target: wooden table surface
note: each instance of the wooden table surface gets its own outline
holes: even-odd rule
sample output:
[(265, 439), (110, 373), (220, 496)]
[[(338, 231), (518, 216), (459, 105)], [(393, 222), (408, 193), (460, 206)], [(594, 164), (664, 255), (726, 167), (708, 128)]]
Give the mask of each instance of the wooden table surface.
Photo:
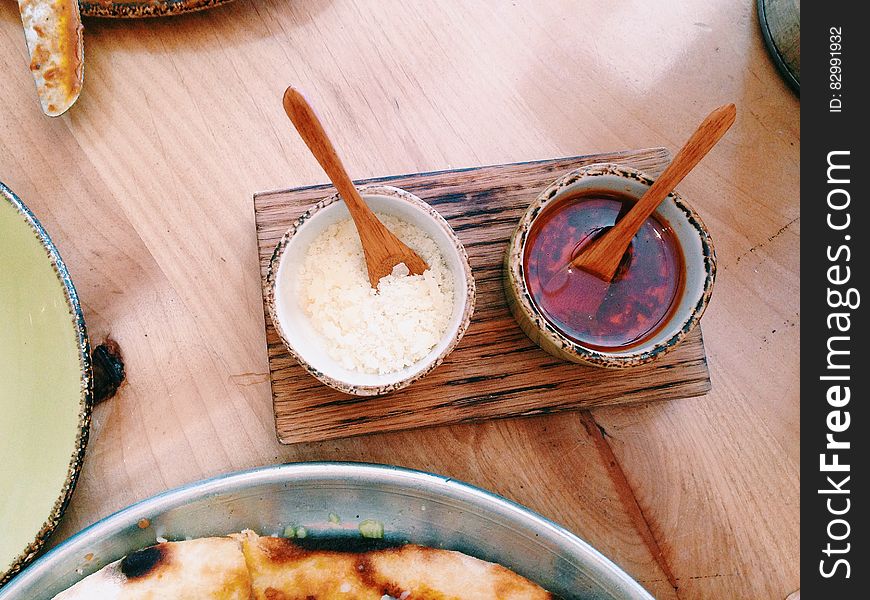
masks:
[[(0, 1), (0, 177), (34, 210), (58, 244), (77, 286), (93, 343), (112, 336), (125, 352), (128, 381), (116, 397), (96, 407), (87, 456), (78, 486), (55, 541), (134, 501), (183, 483), (238, 469), (289, 461), (346, 460), (391, 463), (441, 473), (499, 492), (563, 524), (611, 558), (659, 598), (784, 598), (799, 587), (799, 101), (781, 81), (764, 48), (753, 2), (732, 0), (667, 2), (310, 0), (241, 0), (210, 11), (177, 18), (136, 22), (85, 20), (86, 82), (81, 99), (65, 117), (50, 121), (39, 112), (14, 1)], [(734, 100), (740, 110), (735, 127), (679, 188), (701, 213), (717, 243), (720, 273), (703, 325), (714, 389), (705, 398), (289, 446), (276, 442), (269, 387), (252, 200), (255, 191), (323, 182), (324, 176), (282, 112), (280, 94), (290, 82), (305, 89), (326, 120), (355, 178), (662, 145), (675, 150), (712, 107)]]

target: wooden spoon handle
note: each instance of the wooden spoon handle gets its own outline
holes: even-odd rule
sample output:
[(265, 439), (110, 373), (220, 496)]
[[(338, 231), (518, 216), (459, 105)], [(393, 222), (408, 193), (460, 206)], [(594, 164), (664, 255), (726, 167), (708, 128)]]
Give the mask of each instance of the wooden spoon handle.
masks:
[(661, 202), (716, 144), (733, 124), (736, 116), (736, 108), (734, 104), (728, 104), (715, 109), (710, 113), (678, 152), (669, 165), (627, 215), (614, 226), (611, 235), (615, 238), (622, 232), (636, 232), (647, 218), (653, 213)]
[(284, 92), (283, 105), (286, 113), (304, 141), (338, 191), (351, 213), (355, 221), (361, 219), (379, 229), (381, 225), (373, 215), (357, 190), (322, 125), (313, 108), (299, 91), (291, 86)]
[(734, 122), (736, 114), (735, 104), (729, 104), (713, 110), (696, 130), (661, 175), (625, 215), (621, 217), (611, 229), (591, 243), (571, 261), (571, 265), (589, 272), (606, 281), (610, 281), (616, 272), (623, 256), (635, 235), (645, 221), (656, 209), (661, 202), (713, 147), (721, 138)]

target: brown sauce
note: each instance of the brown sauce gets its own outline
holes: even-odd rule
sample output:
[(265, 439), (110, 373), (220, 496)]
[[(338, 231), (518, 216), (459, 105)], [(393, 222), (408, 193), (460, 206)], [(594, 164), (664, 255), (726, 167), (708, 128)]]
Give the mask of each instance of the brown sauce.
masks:
[(670, 225), (656, 215), (648, 218), (635, 236), (619, 270), (609, 286), (596, 277), (581, 270), (568, 268), (569, 263), (583, 245), (613, 225), (622, 211), (627, 211), (636, 199), (608, 191), (586, 191), (559, 200), (541, 213), (529, 233), (524, 259), (526, 283), (533, 301), (550, 323), (570, 339), (590, 348), (607, 351), (627, 349), (644, 342), (659, 332), (675, 310), (683, 290), (685, 265), (682, 250)]

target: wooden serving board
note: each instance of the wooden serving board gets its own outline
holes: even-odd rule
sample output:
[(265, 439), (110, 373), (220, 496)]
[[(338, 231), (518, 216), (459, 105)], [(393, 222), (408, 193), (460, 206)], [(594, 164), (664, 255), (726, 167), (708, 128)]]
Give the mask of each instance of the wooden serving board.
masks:
[[(493, 418), (534, 415), (566, 410), (698, 396), (711, 389), (701, 331), (696, 329), (680, 346), (657, 362), (626, 370), (604, 370), (561, 361), (544, 352), (525, 336), (507, 309), (502, 283), (502, 260), (510, 236), (524, 210), (543, 188), (567, 171), (596, 162), (621, 162), (657, 176), (669, 161), (669, 151), (661, 148), (370, 179), (358, 184), (388, 184), (411, 191), (435, 207), (454, 228), (468, 251), (477, 286), (476, 309), (470, 326), (460, 344), (434, 372), (405, 389), (380, 397), (357, 398), (328, 388), (303, 370), (286, 351), (266, 312), (266, 333), (277, 434), (282, 443), (295, 443)], [(261, 272), (264, 283), (273, 249), (291, 223), (313, 203), (335, 192), (329, 184), (255, 194), (254, 201)]]

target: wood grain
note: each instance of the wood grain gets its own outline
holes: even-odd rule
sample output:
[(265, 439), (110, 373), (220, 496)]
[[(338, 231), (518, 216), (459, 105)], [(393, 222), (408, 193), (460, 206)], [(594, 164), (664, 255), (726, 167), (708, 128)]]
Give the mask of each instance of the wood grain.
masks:
[[(540, 191), (559, 176), (578, 167), (599, 162), (617, 162), (636, 167), (655, 176), (668, 164), (669, 154), (664, 148), (635, 151), (380, 178), (360, 182), (392, 185), (413, 192), (436, 208), (450, 223), (467, 249), (477, 285), (477, 307), (471, 324), (462, 341), (438, 369), (409, 388), (377, 398), (353, 397), (325, 386), (306, 373), (289, 354), (266, 313), (266, 327), (277, 435), (283, 443), (315, 441), (355, 435), (512, 416), (524, 416), (614, 404), (625, 404), (697, 396), (711, 389), (700, 329), (695, 331), (674, 351), (658, 361), (632, 369), (610, 370), (573, 364), (555, 358), (541, 350), (522, 333), (506, 306), (502, 281), (502, 262), (509, 238), (523, 212)], [(254, 195), (255, 215), (265, 302), (266, 276), (273, 249), (291, 223), (318, 200), (334, 192), (331, 186), (320, 185)]]
[[(172, 18), (128, 21), (85, 19), (86, 82), (79, 102), (60, 119), (45, 119), (36, 100), (16, 3), (0, 1), (0, 178), (28, 203), (58, 245), (78, 290), (93, 343), (111, 334), (124, 352), (128, 380), (114, 398), (96, 406), (82, 475), (53, 543), (124, 506), (174, 486), (228, 471), (287, 461), (348, 460), (389, 463), (436, 472), (498, 492), (566, 526), (621, 566), (659, 598), (784, 598), (800, 586), (799, 536), (800, 142), (800, 101), (782, 81), (763, 44), (753, 3), (740, 0), (664, 2), (551, 0), (414, 2), (399, 0), (237, 0), (215, 9)], [(288, 84), (300, 85), (322, 106), (349, 171), (359, 178), (662, 145), (675, 151), (709, 107), (732, 101), (742, 108), (730, 133), (677, 189), (699, 212), (715, 238), (719, 268), (714, 295), (702, 323), (713, 389), (703, 397), (591, 410), (628, 484), (617, 484), (594, 439), (575, 412), (447, 426), (286, 446), (276, 440), (265, 345), (258, 250), (251, 197), (255, 191), (323, 182), (323, 173), (286, 119), (279, 97)], [(641, 512), (625, 510), (630, 495)]]

